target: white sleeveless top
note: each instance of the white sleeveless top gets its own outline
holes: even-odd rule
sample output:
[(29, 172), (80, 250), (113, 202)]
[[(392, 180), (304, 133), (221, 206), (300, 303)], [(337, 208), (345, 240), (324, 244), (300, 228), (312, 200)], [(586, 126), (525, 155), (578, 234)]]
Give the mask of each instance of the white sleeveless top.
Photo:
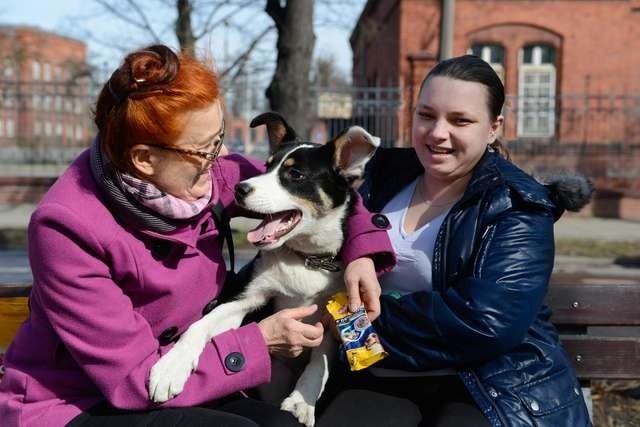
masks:
[(393, 270), (382, 276), (380, 280), (383, 294), (394, 294), (399, 296), (419, 291), (430, 291), (432, 287), (432, 261), (436, 237), (449, 209), (411, 233), (406, 233), (403, 226), (411, 199), (420, 177), (407, 186), (389, 201), (382, 211), (388, 218), (392, 227), (387, 231), (397, 258), (397, 263)]
[[(415, 292), (432, 290), (432, 263), (435, 241), (439, 230), (450, 208), (418, 229), (411, 233), (406, 233), (403, 226), (411, 199), (420, 177), (417, 179), (408, 185), (389, 201), (382, 211), (390, 221), (392, 228), (387, 230), (390, 239), (396, 254), (397, 263), (394, 269), (382, 276), (380, 282), (383, 294), (391, 294), (397, 297)], [(383, 368), (373, 366), (368, 369), (373, 375), (381, 377), (415, 377), (453, 375), (457, 372), (452, 369), (446, 369), (417, 372)]]

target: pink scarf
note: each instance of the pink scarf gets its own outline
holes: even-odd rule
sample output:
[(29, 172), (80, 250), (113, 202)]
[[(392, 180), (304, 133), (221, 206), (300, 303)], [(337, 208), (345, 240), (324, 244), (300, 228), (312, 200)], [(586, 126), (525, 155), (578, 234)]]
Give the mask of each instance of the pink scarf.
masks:
[(139, 179), (125, 173), (121, 173), (122, 182), (124, 187), (124, 191), (128, 193), (144, 206), (165, 217), (175, 219), (186, 219), (191, 218), (199, 214), (210, 202), (212, 191), (211, 180), (207, 193), (200, 198), (194, 201), (187, 201), (163, 192), (150, 182)]

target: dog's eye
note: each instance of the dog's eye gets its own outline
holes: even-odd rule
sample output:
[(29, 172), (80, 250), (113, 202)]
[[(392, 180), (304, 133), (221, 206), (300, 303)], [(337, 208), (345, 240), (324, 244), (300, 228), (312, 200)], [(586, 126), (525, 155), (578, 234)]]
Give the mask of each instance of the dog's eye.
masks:
[(293, 180), (296, 181), (298, 181), (304, 179), (304, 175), (298, 170), (296, 169), (290, 169), (288, 172), (289, 177)]

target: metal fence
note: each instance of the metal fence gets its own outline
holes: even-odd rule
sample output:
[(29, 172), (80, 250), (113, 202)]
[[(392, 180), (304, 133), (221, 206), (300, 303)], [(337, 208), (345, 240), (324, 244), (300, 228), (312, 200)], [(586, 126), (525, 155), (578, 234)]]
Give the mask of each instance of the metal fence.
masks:
[(322, 124), (327, 135), (332, 136), (337, 134), (349, 126), (357, 125), (364, 128), (373, 135), (380, 137), (383, 145), (391, 146), (398, 140), (399, 136), (401, 115), (403, 103), (401, 88), (395, 87), (361, 87), (327, 88), (315, 87), (313, 91), (313, 109), (317, 122)]
[(564, 94), (554, 97), (527, 97), (507, 96), (504, 110), (505, 122), (505, 138), (510, 141), (521, 140), (531, 140), (543, 142), (580, 143), (595, 143), (608, 144), (612, 143), (635, 144), (640, 143), (640, 94)]
[[(95, 134), (91, 116), (96, 90), (86, 81), (29, 84), (0, 80), (0, 174), (12, 174), (23, 165), (27, 175), (38, 174), (36, 164), (44, 170), (49, 166), (65, 166), (83, 149), (87, 147)], [(640, 145), (640, 94), (605, 95), (566, 94), (552, 98), (520, 98), (509, 95), (504, 109), (505, 125), (502, 137), (518, 150), (527, 145), (527, 155), (534, 155), (537, 148), (565, 145), (580, 146), (584, 144), (609, 145)], [(312, 133), (312, 140), (325, 141), (350, 125), (360, 125), (381, 139), (384, 145), (408, 145), (410, 118), (409, 103), (405, 98), (406, 90), (398, 87), (356, 87), (336, 88), (314, 87), (310, 100), (315, 118)], [(594, 150), (586, 150), (581, 156), (597, 156)], [(607, 158), (616, 158), (614, 149)]]

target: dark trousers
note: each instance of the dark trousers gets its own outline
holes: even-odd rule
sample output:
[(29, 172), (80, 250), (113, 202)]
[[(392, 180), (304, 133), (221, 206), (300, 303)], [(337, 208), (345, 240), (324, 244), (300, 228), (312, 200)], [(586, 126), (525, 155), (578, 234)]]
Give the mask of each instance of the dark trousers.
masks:
[(261, 426), (268, 427), (297, 427), (301, 426), (291, 414), (267, 403), (248, 398), (239, 398), (235, 399), (228, 399), (223, 403), (212, 408), (204, 407), (168, 408), (145, 411), (127, 411), (114, 408), (107, 404), (97, 405), (72, 420), (66, 427), (110, 427), (114, 426), (143, 427), (253, 427)]
[(457, 376), (405, 377), (376, 377), (365, 370), (353, 373), (341, 371), (336, 372), (336, 366), (327, 385), (326, 393), (319, 403), (317, 412), (322, 413), (317, 424), (320, 427), (364, 426), (375, 427), (431, 426), (442, 427), (489, 427), (488, 422), (460, 380)]

